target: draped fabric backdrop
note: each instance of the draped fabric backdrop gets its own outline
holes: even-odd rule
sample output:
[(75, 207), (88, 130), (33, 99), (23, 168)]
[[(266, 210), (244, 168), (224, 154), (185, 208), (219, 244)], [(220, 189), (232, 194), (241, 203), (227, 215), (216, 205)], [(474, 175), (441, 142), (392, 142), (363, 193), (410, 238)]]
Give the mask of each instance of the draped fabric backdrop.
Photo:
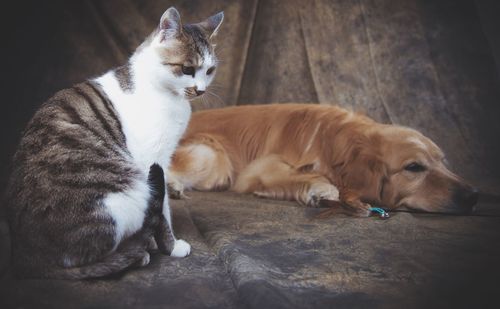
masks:
[(436, 141), (444, 150), (452, 167), (484, 190), (491, 192), (500, 190), (500, 121), (500, 81), (494, 58), (478, 17), (474, 1), (439, 0), (376, 0), (335, 1), (327, 0), (303, 1), (254, 0), (232, 1), (109, 0), (105, 1), (52, 1), (33, 7), (22, 8), (35, 15), (25, 20), (17, 20), (16, 33), (25, 37), (19, 44), (21, 56), (7, 61), (15, 61), (14, 82), (15, 92), (7, 88), (10, 97), (4, 104), (16, 114), (6, 119), (11, 132), (8, 147), (4, 160), (8, 160), (22, 128), (35, 108), (57, 90), (101, 73), (112, 67), (124, 63), (134, 50), (155, 27), (163, 11), (172, 5), (178, 8), (184, 22), (196, 22), (222, 9), (225, 13), (225, 19), (217, 41), (217, 49), (221, 62), (212, 92), (205, 100), (193, 103), (195, 109), (222, 107), (232, 105), (283, 102), (302, 102), (339, 105), (365, 113), (382, 122), (402, 124), (418, 129)]

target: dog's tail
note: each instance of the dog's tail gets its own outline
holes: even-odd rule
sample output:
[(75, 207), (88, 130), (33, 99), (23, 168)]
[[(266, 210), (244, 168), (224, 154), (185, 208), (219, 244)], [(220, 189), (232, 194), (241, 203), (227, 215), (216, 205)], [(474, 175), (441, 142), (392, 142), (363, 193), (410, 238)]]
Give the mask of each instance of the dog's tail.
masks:
[[(132, 240), (123, 242), (123, 247), (112, 253), (100, 261), (92, 264), (79, 267), (51, 269), (43, 275), (44, 278), (63, 279), (70, 279), (77, 280), (103, 277), (118, 273), (130, 267), (135, 265), (139, 266), (144, 263), (144, 259), (149, 260), (149, 253), (145, 250), (145, 246), (142, 242), (143, 239), (139, 236), (137, 241)], [(157, 164), (153, 164), (150, 168), (148, 179), (148, 183), (151, 193), (145, 220), (144, 225), (150, 224), (149, 220), (156, 214), (161, 213), (165, 192), (165, 182), (163, 169)]]

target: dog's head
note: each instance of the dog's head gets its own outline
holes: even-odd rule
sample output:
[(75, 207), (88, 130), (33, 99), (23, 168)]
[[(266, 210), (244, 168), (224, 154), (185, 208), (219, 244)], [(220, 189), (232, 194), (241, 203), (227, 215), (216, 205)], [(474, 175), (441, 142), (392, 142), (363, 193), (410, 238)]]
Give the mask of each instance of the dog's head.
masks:
[(415, 130), (398, 126), (386, 125), (370, 139), (370, 147), (360, 149), (345, 170), (345, 184), (356, 189), (363, 199), (376, 203), (388, 208), (405, 207), (418, 210), (433, 212), (467, 213), (471, 212), (478, 199), (478, 192), (446, 167), (443, 151), (431, 140)]

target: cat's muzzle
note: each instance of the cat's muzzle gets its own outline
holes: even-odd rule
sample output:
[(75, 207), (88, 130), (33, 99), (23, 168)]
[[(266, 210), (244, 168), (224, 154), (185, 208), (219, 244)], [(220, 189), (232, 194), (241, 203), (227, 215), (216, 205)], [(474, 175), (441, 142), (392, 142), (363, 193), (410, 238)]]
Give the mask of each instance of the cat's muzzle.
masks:
[(203, 90), (198, 90), (197, 87), (188, 87), (190, 88), (185, 88), (185, 95), (189, 98), (193, 98), (199, 96), (200, 96), (206, 92)]

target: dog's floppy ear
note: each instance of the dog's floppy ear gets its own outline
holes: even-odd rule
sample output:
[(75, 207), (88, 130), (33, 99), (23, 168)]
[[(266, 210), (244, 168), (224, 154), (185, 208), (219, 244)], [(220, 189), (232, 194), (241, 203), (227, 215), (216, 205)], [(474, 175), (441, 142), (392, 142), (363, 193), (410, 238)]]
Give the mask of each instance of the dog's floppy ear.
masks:
[(387, 170), (386, 166), (382, 160), (371, 154), (360, 153), (344, 164), (341, 170), (342, 180), (343, 185), (358, 194), (365, 201), (380, 203), (382, 203), (381, 198), (381, 194), (385, 180), (386, 180)]

